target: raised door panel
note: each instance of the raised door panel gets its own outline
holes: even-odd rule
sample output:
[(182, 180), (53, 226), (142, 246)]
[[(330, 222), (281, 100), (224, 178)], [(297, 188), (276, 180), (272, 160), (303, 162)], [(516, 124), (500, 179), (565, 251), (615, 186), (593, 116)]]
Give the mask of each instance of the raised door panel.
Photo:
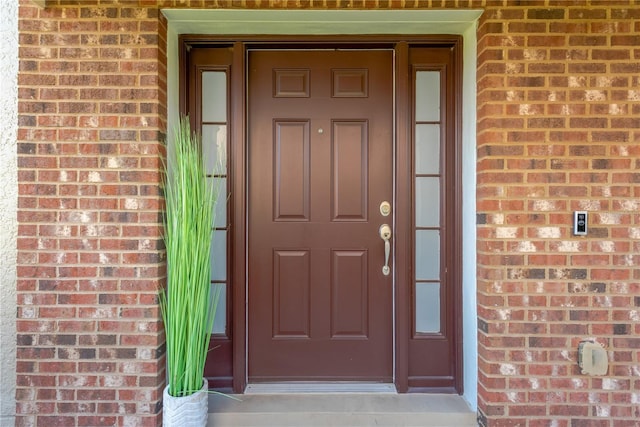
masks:
[(364, 120), (359, 121), (337, 121), (333, 123), (332, 144), (332, 163), (333, 177), (332, 181), (333, 221), (361, 221), (367, 219), (368, 184), (368, 123)]
[(348, 337), (367, 338), (369, 321), (368, 284), (367, 272), (368, 268), (367, 251), (363, 250), (332, 250), (331, 275), (331, 336), (338, 339)]
[(310, 318), (309, 314), (310, 294), (310, 254), (308, 250), (275, 250), (273, 258), (273, 295), (272, 299), (273, 327), (273, 338), (309, 338), (310, 330)]
[(273, 167), (274, 173), (274, 200), (273, 205), (275, 209), (274, 216), (276, 221), (294, 221), (309, 220), (310, 200), (310, 156), (309, 121), (288, 122), (282, 121), (274, 121), (274, 163)]

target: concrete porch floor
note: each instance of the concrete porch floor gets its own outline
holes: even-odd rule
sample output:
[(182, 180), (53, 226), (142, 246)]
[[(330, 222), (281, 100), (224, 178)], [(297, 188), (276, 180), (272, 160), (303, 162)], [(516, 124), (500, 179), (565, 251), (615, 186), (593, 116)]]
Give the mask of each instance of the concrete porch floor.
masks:
[(295, 394), (279, 393), (277, 394), (256, 394), (234, 395), (239, 401), (226, 397), (212, 394), (209, 398), (209, 408), (208, 427), (264, 427), (268, 426), (289, 427), (387, 426), (454, 427), (477, 427), (476, 415), (460, 396), (447, 394), (343, 393), (311, 393)]

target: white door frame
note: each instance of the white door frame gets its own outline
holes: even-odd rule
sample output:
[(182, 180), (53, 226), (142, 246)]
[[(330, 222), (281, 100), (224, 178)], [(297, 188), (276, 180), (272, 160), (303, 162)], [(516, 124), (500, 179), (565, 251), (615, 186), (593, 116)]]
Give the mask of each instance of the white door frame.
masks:
[(454, 34), (463, 36), (463, 89), (462, 123), (463, 237), (463, 347), (464, 397), (474, 411), (477, 407), (477, 340), (476, 271), (476, 205), (475, 201), (476, 175), (476, 108), (477, 22), (483, 11), (476, 9), (450, 10), (315, 10), (172, 9), (162, 9), (168, 21), (167, 47), (168, 97), (168, 127), (172, 128), (179, 114), (179, 60), (178, 35), (183, 34), (236, 35), (285, 35), (300, 34), (309, 35), (420, 34)]

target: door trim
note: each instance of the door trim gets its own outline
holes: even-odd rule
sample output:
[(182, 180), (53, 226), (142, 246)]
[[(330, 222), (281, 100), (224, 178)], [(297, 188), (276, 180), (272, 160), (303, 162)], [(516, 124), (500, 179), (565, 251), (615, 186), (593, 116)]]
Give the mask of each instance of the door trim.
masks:
[[(464, 205), (463, 220), (463, 245), (461, 254), (463, 261), (463, 307), (462, 318), (464, 330), (464, 398), (473, 410), (477, 408), (478, 357), (477, 340), (476, 217), (475, 193), (476, 173), (476, 107), (477, 87), (476, 70), (478, 62), (477, 53), (478, 42), (476, 29), (483, 9), (447, 9), (450, 19), (444, 20), (440, 10), (428, 9), (414, 9), (408, 10), (392, 9), (384, 10), (384, 16), (375, 15), (372, 10), (356, 10), (334, 9), (334, 21), (323, 20), (322, 25), (314, 26), (307, 25), (295, 34), (345, 34), (345, 29), (356, 30), (351, 23), (341, 23), (357, 11), (359, 18), (367, 23), (366, 28), (360, 27), (358, 34), (382, 33), (379, 26), (381, 22), (394, 22), (392, 34), (400, 27), (405, 34), (425, 36), (443, 34), (457, 34), (464, 38), (464, 61), (462, 89), (464, 103), (461, 108), (464, 119), (462, 126), (462, 173)], [(259, 14), (264, 10), (236, 9), (238, 20), (225, 22), (224, 28), (220, 25), (225, 9), (177, 9), (161, 8), (160, 12), (166, 17), (166, 51), (167, 129), (175, 127), (180, 109), (181, 96), (179, 81), (181, 76), (180, 47), (179, 37), (184, 34), (202, 34), (216, 40), (222, 35), (247, 35), (260, 33), (256, 24), (249, 21), (252, 16)], [(289, 9), (280, 11), (287, 20), (296, 15), (299, 20), (314, 20), (325, 11), (319, 10), (307, 10), (307, 14), (302, 17)], [(420, 24), (410, 27), (397, 25), (397, 17), (410, 12), (411, 19)], [(262, 34), (283, 34), (282, 28), (275, 22), (263, 29)]]
[[(281, 48), (286, 47), (370, 49), (387, 48), (395, 49), (396, 55), (395, 83), (396, 87), (395, 100), (396, 105), (394, 149), (396, 154), (394, 180), (410, 178), (411, 156), (411, 113), (404, 105), (408, 106), (410, 101), (410, 79), (408, 61), (409, 46), (457, 46), (457, 61), (461, 64), (461, 36), (370, 36), (366, 37), (320, 36), (301, 37), (297, 36), (222, 36), (216, 38), (215, 46), (228, 45), (233, 51), (233, 65), (230, 69), (230, 92), (236, 94), (229, 99), (231, 141), (229, 170), (232, 201), (230, 208), (231, 235), (230, 258), (234, 260), (230, 266), (232, 293), (232, 304), (230, 308), (232, 319), (233, 353), (233, 377), (231, 387), (234, 392), (242, 393), (247, 385), (247, 275), (247, 193), (246, 110), (246, 51), (251, 48)], [(406, 191), (395, 190), (396, 212), (404, 212), (407, 220), (402, 220), (396, 214), (396, 242), (401, 239), (406, 242), (403, 246), (395, 243), (394, 309), (395, 329), (394, 374), (396, 388), (401, 392), (410, 391), (408, 376), (408, 342), (411, 337), (411, 310), (405, 309), (410, 306), (411, 297), (408, 285), (400, 288), (395, 283), (408, 282), (413, 280), (411, 275), (412, 231), (410, 216), (412, 201), (410, 187), (407, 183)], [(179, 40), (179, 54), (184, 59), (190, 46), (211, 46), (211, 36), (193, 35), (180, 35)], [(456, 377), (456, 391), (462, 394), (462, 346), (460, 341), (455, 357), (458, 373)], [(182, 112), (187, 104), (184, 77), (180, 82), (182, 88), (180, 102)], [(462, 341), (462, 320), (456, 319), (457, 338)], [(458, 316), (461, 316), (461, 298), (456, 298)], [(458, 103), (455, 123), (460, 124), (460, 104)], [(460, 133), (454, 135), (460, 146)], [(461, 285), (457, 293), (461, 296)]]

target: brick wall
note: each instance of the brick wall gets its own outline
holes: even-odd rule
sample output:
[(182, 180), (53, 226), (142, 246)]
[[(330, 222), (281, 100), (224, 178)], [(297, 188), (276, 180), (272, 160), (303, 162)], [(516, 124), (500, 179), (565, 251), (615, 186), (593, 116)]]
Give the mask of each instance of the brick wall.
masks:
[[(477, 176), (479, 360), (479, 396), (480, 420), (487, 426), (619, 427), (640, 425), (640, 244), (640, 23), (640, 7), (633, 1), (592, 2), (530, 2), (530, 7), (488, 7), (479, 27), (478, 65), (478, 149)], [(577, 350), (580, 340), (594, 340), (606, 346), (610, 362), (608, 374), (600, 378), (581, 374), (577, 362)], [(572, 236), (572, 211), (589, 210), (589, 236)]]
[[(161, 144), (166, 118), (166, 25), (157, 6), (301, 8), (410, 8), (485, 7), (478, 33), (478, 250), (479, 398), (480, 422), (486, 426), (638, 426), (640, 395), (640, 256), (640, 176), (637, 171), (640, 164), (640, 8), (634, 0), (586, 1), (428, 0), (231, 0), (99, 1), (48, 1), (46, 10), (20, 0), (18, 302), (17, 425), (158, 425), (164, 361), (155, 289), (164, 279), (160, 223), (161, 197), (158, 190)], [(606, 346), (611, 364), (605, 377), (582, 376), (577, 366), (577, 344), (582, 339), (594, 339)], [(570, 234), (572, 210), (590, 211), (590, 235), (578, 238)]]
[(90, 2), (65, 2), (64, 8), (50, 3), (45, 10), (26, 0), (21, 0), (19, 12), (19, 200), (17, 350), (17, 426), (123, 425), (152, 426), (159, 424), (160, 400), (164, 377), (163, 338), (158, 317), (156, 290), (165, 275), (160, 214), (162, 200), (159, 189), (162, 144), (166, 115), (166, 30), (157, 8), (138, 7), (134, 4), (93, 7)]

